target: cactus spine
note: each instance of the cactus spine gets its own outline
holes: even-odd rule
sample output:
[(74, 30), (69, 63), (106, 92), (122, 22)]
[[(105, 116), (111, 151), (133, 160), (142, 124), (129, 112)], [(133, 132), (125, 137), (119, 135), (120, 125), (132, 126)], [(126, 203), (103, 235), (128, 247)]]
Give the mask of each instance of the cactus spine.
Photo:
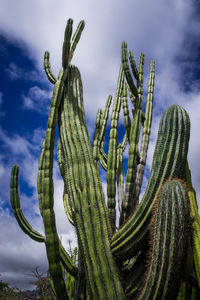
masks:
[[(200, 285), (199, 230), (199, 218), (194, 191), (192, 187), (187, 160), (188, 147), (190, 135), (190, 122), (188, 114), (182, 107), (172, 105), (163, 115), (160, 123), (150, 176), (145, 193), (140, 203), (138, 202), (145, 166), (151, 127), (155, 70), (154, 61), (151, 62), (145, 114), (142, 110), (143, 102), (144, 55), (140, 55), (138, 67), (131, 51), (127, 52), (126, 42), (122, 43), (122, 58), (112, 112), (108, 152), (104, 148), (107, 123), (112, 96), (108, 97), (104, 111), (98, 110), (92, 146), (86, 124), (83, 99), (83, 91), (81, 75), (77, 67), (70, 64), (84, 27), (84, 21), (80, 22), (74, 34), (72, 29), (73, 21), (69, 18), (65, 31), (62, 56), (62, 67), (57, 79), (51, 71), (49, 52), (45, 52), (44, 61), (44, 68), (48, 79), (54, 86), (46, 133), (40, 157), (37, 184), (39, 205), (45, 231), (44, 236), (34, 230), (24, 216), (21, 209), (18, 191), (18, 166), (12, 167), (10, 186), (11, 203), (16, 220), (23, 231), (36, 241), (45, 243), (53, 289), (58, 299), (150, 299), (186, 299), (190, 288), (193, 299), (197, 296)], [(67, 253), (58, 238), (53, 206), (53, 159), (56, 125), (60, 131), (57, 149), (57, 156), (60, 173), (64, 182), (63, 203), (67, 217), (75, 229), (78, 241), (78, 248), (75, 252), (73, 258)], [(123, 108), (125, 133), (121, 144), (118, 139), (119, 113)], [(106, 203), (100, 178), (100, 164), (107, 173), (107, 203)], [(127, 145), (129, 145), (128, 166), (124, 182), (123, 155)], [(116, 228), (116, 195), (118, 195), (118, 208), (120, 212), (120, 229)], [(128, 96), (133, 104), (133, 118), (129, 116)], [(185, 268), (185, 260), (190, 257), (195, 266)], [(142, 138), (139, 152), (139, 137), (142, 132)], [(76, 252), (78, 252), (78, 263), (76, 263)]]

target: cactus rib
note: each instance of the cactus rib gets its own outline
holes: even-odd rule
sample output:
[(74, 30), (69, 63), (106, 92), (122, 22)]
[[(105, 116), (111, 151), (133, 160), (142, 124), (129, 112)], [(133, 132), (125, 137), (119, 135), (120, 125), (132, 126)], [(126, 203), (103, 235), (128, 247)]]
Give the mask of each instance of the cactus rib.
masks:
[(81, 21), (80, 22), (72, 38), (70, 47), (69, 60), (70, 61), (71, 61), (75, 50), (77, 45), (79, 41), (83, 30), (85, 26), (85, 22), (83, 20)]
[(184, 172), (184, 168), (187, 155), (190, 132), (190, 121), (187, 113), (182, 107), (173, 105), (163, 115), (160, 123), (157, 140), (154, 153), (151, 173), (145, 193), (135, 212), (113, 237), (111, 246), (114, 255), (120, 259), (120, 257), (127, 258), (134, 256), (141, 248), (148, 232), (148, 226), (155, 195), (158, 188), (166, 179), (176, 177), (182, 178)]
[(42, 157), (40, 160), (39, 169), (41, 177), (39, 175), (39, 188), (41, 193), (40, 198), (41, 203), (40, 205), (44, 226), (46, 240), (45, 241), (46, 250), (49, 263), (49, 271), (51, 276), (53, 280), (54, 286), (56, 293), (58, 299), (68, 299), (68, 297), (65, 286), (60, 263), (59, 243), (59, 239), (57, 234), (55, 218), (53, 207), (54, 198), (53, 193), (53, 180), (52, 175), (54, 146), (55, 132), (58, 116), (58, 108), (59, 108), (62, 96), (64, 84), (63, 79), (63, 71), (62, 69), (54, 87), (49, 116), (47, 124), (47, 128), (45, 137), (43, 145)]
[(64, 38), (63, 46), (62, 51), (62, 66), (64, 70), (68, 67), (70, 60), (69, 62), (70, 48), (70, 42), (72, 34), (73, 19), (68, 19), (65, 31)]
[(192, 184), (190, 171), (188, 166), (188, 162), (186, 162), (185, 170), (186, 174), (186, 178), (189, 190), (188, 192), (190, 200), (191, 214), (191, 216), (193, 220), (192, 226), (193, 228), (193, 237), (192, 244), (194, 260), (195, 267), (198, 283), (200, 287), (200, 217), (198, 213), (197, 203), (196, 198), (196, 194), (193, 188)]
[(10, 195), (11, 205), (16, 219), (19, 225), (23, 231), (27, 234), (34, 240), (39, 242), (43, 242), (45, 241), (45, 237), (33, 229), (24, 216), (22, 211), (21, 208), (19, 196), (18, 191), (18, 178), (19, 168), (16, 164), (15, 167), (14, 165), (11, 172), (10, 185)]
[(101, 109), (99, 109), (97, 113), (96, 121), (95, 126), (95, 130), (93, 140), (93, 155), (97, 170), (99, 171), (99, 167), (98, 163), (100, 155), (100, 150), (99, 152), (100, 144), (99, 137), (102, 124), (101, 123), (102, 119), (102, 115), (103, 113)]
[(80, 107), (82, 100), (82, 91), (78, 92), (79, 86), (75, 85), (77, 77), (81, 83), (79, 70), (75, 67), (71, 65), (68, 84), (65, 91), (64, 100), (61, 109), (61, 115), (60, 132), (64, 158), (67, 163), (65, 178), (66, 185), (73, 197), (73, 205), (74, 209), (73, 216), (78, 238), (78, 242), (83, 254), (85, 263), (84, 264), (87, 286), (92, 299), (97, 299), (103, 297), (111, 299), (119, 295), (123, 300), (123, 294), (115, 268), (114, 263), (108, 243), (108, 239), (110, 232), (108, 221), (108, 215), (103, 196), (102, 188), (94, 163), (91, 146), (85, 123)]
[(44, 69), (48, 79), (52, 84), (55, 84), (56, 82), (56, 78), (53, 74), (51, 70), (50, 62), (49, 58), (50, 60), (50, 55), (48, 51), (45, 51), (44, 58)]
[[(45, 237), (33, 229), (23, 214), (22, 210), (21, 209), (20, 200), (18, 192), (18, 180), (19, 168), (16, 164), (12, 169), (11, 174), (10, 185), (11, 197), (10, 195), (12, 208), (17, 221), (22, 230), (27, 234), (34, 240), (38, 242), (45, 242)], [(78, 272), (78, 270), (76, 266), (72, 263), (72, 261), (62, 245), (60, 242), (59, 247), (60, 247), (61, 259), (64, 264), (66, 269), (72, 276), (76, 276)]]
[(123, 67), (124, 72), (127, 82), (132, 94), (134, 95), (134, 97), (138, 98), (138, 92), (133, 80), (132, 77), (129, 67), (128, 63), (127, 52), (127, 45), (124, 41), (122, 44), (121, 55)]
[(150, 243), (152, 248), (149, 254), (149, 265), (146, 272), (144, 285), (137, 298), (138, 300), (167, 299), (175, 299), (178, 293), (184, 268), (185, 258), (186, 260), (190, 232), (189, 231), (191, 221), (190, 218), (190, 213), (189, 200), (186, 187), (185, 187), (183, 182), (178, 179), (170, 180), (163, 184), (158, 192), (153, 211), (153, 218), (151, 224), (151, 236)]
[(148, 93), (146, 106), (145, 115), (144, 127), (142, 133), (142, 137), (140, 153), (140, 161), (137, 167), (136, 177), (135, 186), (135, 196), (134, 194), (135, 201), (138, 201), (144, 172), (144, 168), (146, 163), (147, 154), (149, 139), (150, 132), (152, 119), (153, 98), (154, 82), (155, 72), (154, 61), (151, 61), (150, 71), (149, 82)]
[(122, 65), (119, 72), (117, 87), (116, 94), (113, 106), (112, 117), (111, 121), (110, 136), (108, 153), (107, 164), (107, 204), (109, 213), (109, 217), (112, 230), (113, 234), (115, 232), (116, 226), (116, 209), (115, 211), (116, 201), (115, 197), (116, 195), (116, 177), (117, 155), (117, 150), (118, 138), (117, 140), (118, 134), (117, 129), (120, 109), (121, 105), (121, 99), (123, 83), (123, 72)]

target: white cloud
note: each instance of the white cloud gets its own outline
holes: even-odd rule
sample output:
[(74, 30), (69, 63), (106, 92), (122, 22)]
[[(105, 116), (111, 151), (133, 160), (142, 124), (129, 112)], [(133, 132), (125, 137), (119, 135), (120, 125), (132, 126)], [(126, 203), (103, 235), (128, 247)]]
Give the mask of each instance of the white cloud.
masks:
[(17, 80), (19, 79), (27, 81), (40, 81), (45, 79), (40, 75), (42, 75), (41, 72), (37, 72), (36, 70), (27, 71), (21, 68), (15, 64), (16, 63), (11, 62), (8, 67), (9, 68), (5, 68), (5, 70), (4, 70), (11, 80)]
[[(31, 240), (19, 227), (14, 217), (10, 215), (9, 209), (4, 207), (9, 205), (9, 179), (11, 167), (14, 163), (13, 159), (5, 164), (5, 151), (10, 151), (11, 157), (15, 157), (21, 167), (21, 171), (19, 175), (19, 189), (21, 206), (25, 216), (33, 228), (44, 234), (42, 221), (41, 217), (38, 217), (39, 209), (36, 186), (37, 184), (37, 172), (39, 157), (36, 158), (34, 154), (42, 147), (36, 143), (41, 142), (41, 136), (44, 136), (44, 130), (39, 128), (34, 131), (32, 140), (28, 141), (18, 135), (14, 135), (10, 136), (1, 129), (0, 136), (1, 141), (4, 145), (4, 151), (2, 151), (0, 159), (0, 186), (3, 198), (0, 198), (0, 225), (3, 229), (0, 233), (0, 237), (2, 241), (0, 248), (0, 268), (1, 280), (8, 281), (14, 286), (22, 288), (34, 288), (29, 285), (30, 278), (24, 273), (29, 273), (38, 266), (40, 271), (45, 272), (48, 268), (46, 254), (44, 245)], [(71, 225), (68, 221), (64, 211), (62, 200), (63, 186), (62, 182), (58, 175), (58, 168), (56, 163), (54, 163), (55, 167), (54, 176), (54, 184), (55, 188), (54, 193), (55, 209), (57, 228), (58, 233), (62, 240), (64, 247), (68, 250), (68, 240), (72, 240), (72, 247), (76, 246), (75, 232)], [(26, 182), (33, 191), (31, 196), (27, 196), (22, 189), (22, 179)]]
[[(44, 1), (29, 1), (21, 0), (16, 4), (11, 0), (2, 3), (0, 17), (0, 31), (18, 41), (22, 40), (26, 53), (35, 60), (38, 69), (42, 70), (44, 50), (49, 50), (51, 54), (51, 59), (52, 69), (57, 73), (61, 64), (61, 52), (65, 25), (68, 18), (74, 18), (74, 29), (80, 20), (84, 19), (87, 23), (75, 54), (74, 63), (78, 65), (81, 71), (84, 83), (85, 99), (85, 106), (88, 117), (94, 120), (97, 107), (103, 107), (109, 93), (113, 94), (115, 89), (120, 61), (120, 48), (122, 40), (127, 40), (129, 49), (133, 50), (137, 59), (141, 50), (146, 54), (147, 64), (152, 57), (156, 60), (157, 73), (162, 75), (179, 51), (183, 49), (182, 45), (185, 34), (191, 27), (194, 32), (194, 22), (191, 21), (191, 17), (193, 6), (186, 1), (168, 1), (166, 4), (159, 0), (127, 1), (125, 5), (123, 0), (117, 2), (111, 1), (102, 1), (97, 3), (89, 0), (83, 3), (81, 2), (61, 0), (58, 3), (52, 0)], [(12, 11), (10, 8), (12, 4)]]
[(38, 86), (34, 86), (29, 89), (28, 94), (27, 96), (23, 96), (23, 109), (34, 110), (41, 113), (46, 114), (47, 114), (50, 106), (51, 97), (52, 91), (48, 91), (44, 89), (42, 89)]
[(1, 107), (3, 102), (3, 94), (4, 93), (0, 92), (0, 116), (5, 116), (5, 112), (3, 112)]
[(0, 230), (0, 237), (3, 242), (1, 243), (0, 248), (0, 268), (1, 280), (6, 282), (7, 281), (13, 285), (22, 288), (32, 288), (28, 282), (30, 281), (30, 278), (23, 274), (29, 273), (34, 270), (38, 265), (41, 271), (45, 271), (48, 269), (48, 265), (45, 250), (45, 246), (42, 244), (34, 241), (22, 232), (15, 219), (8, 214), (0, 212), (0, 225), (4, 230)]

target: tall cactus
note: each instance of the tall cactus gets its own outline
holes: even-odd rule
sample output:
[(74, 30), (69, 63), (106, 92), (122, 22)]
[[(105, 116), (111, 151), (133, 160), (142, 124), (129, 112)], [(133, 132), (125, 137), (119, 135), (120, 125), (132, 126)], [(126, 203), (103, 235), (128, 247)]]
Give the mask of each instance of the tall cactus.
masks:
[[(77, 67), (70, 63), (84, 27), (84, 21), (80, 22), (73, 36), (72, 31), (73, 20), (69, 19), (65, 31), (62, 56), (62, 65), (58, 78), (52, 74), (48, 51), (44, 57), (44, 68), (48, 79), (54, 86), (46, 133), (40, 157), (37, 186), (40, 211), (43, 219), (45, 236), (34, 230), (26, 219), (21, 209), (18, 191), (18, 166), (12, 167), (10, 186), (11, 203), (16, 220), (23, 231), (36, 241), (45, 243), (51, 278), (51, 284), (57, 299), (150, 299), (187, 299), (189, 287), (193, 297), (199, 296), (200, 282), (199, 232), (200, 228), (197, 204), (187, 161), (187, 157), (190, 134), (190, 122), (188, 114), (182, 107), (173, 105), (162, 115), (149, 180), (143, 198), (139, 204), (139, 198), (146, 161), (152, 117), (155, 68), (151, 60), (148, 90), (145, 113), (142, 111), (143, 101), (144, 54), (140, 55), (138, 68), (132, 52), (127, 53), (127, 44), (122, 42), (122, 60), (112, 112), (108, 152), (105, 152), (104, 146), (107, 123), (112, 97), (108, 97), (104, 112), (100, 109), (97, 114), (94, 137), (92, 146), (88, 133), (84, 109), (81, 74)], [(69, 221), (75, 227), (78, 243), (78, 262), (76, 263), (76, 250), (73, 259), (65, 250), (58, 237), (54, 212), (53, 185), (53, 163), (56, 125), (59, 130), (57, 154), (60, 173), (64, 182), (63, 201), (65, 211)], [(119, 114), (123, 108), (125, 133), (121, 144), (118, 139)], [(106, 203), (100, 178), (100, 165), (107, 173), (107, 201)], [(125, 179), (123, 167), (123, 154), (128, 144), (128, 164)], [(120, 228), (116, 226), (116, 196), (118, 195), (119, 222)], [(128, 96), (133, 104), (132, 117), (129, 115)], [(139, 148), (139, 138), (142, 133), (142, 140)]]

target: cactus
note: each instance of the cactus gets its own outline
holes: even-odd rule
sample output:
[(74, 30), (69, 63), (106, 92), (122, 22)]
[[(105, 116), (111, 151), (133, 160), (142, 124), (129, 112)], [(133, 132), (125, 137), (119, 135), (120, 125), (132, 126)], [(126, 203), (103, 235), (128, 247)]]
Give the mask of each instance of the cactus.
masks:
[[(98, 109), (97, 113), (93, 145), (90, 141), (85, 118), (81, 74), (77, 67), (70, 63), (84, 28), (84, 21), (80, 22), (72, 37), (73, 20), (69, 19), (65, 31), (62, 56), (62, 66), (57, 79), (51, 71), (49, 52), (44, 53), (44, 68), (48, 79), (54, 86), (46, 133), (40, 157), (37, 183), (39, 206), (44, 225), (44, 236), (32, 228), (21, 209), (18, 191), (18, 180), (19, 166), (14, 166), (11, 171), (10, 190), (11, 203), (15, 217), (22, 230), (34, 240), (45, 243), (51, 278), (51, 285), (57, 299), (176, 299), (195, 299), (199, 294), (200, 284), (199, 217), (195, 195), (187, 161), (187, 157), (190, 134), (190, 122), (188, 114), (182, 107), (173, 105), (166, 110), (161, 119), (153, 159), (151, 172), (143, 198), (139, 203), (139, 198), (146, 161), (152, 118), (155, 66), (151, 60), (145, 114), (143, 110), (143, 100), (144, 54), (140, 54), (138, 68), (132, 52), (127, 52), (127, 43), (122, 43), (122, 58), (111, 118), (108, 153), (104, 146), (107, 123), (112, 96), (108, 97), (104, 111)], [(73, 257), (68, 254), (58, 237), (54, 212), (53, 183), (53, 163), (56, 125), (60, 131), (57, 148), (57, 158), (60, 171), (64, 184), (63, 204), (68, 220), (75, 228), (78, 244)], [(125, 133), (121, 144), (118, 139), (119, 114), (123, 109)], [(107, 173), (107, 201), (106, 203), (100, 178), (100, 165)], [(126, 175), (124, 181), (123, 154), (128, 144), (129, 154)], [(116, 226), (117, 194), (120, 217), (119, 223), (120, 229)], [(133, 104), (132, 117), (129, 115), (128, 96)], [(142, 136), (140, 148), (139, 143), (140, 134)], [(76, 252), (79, 256), (76, 263)]]

